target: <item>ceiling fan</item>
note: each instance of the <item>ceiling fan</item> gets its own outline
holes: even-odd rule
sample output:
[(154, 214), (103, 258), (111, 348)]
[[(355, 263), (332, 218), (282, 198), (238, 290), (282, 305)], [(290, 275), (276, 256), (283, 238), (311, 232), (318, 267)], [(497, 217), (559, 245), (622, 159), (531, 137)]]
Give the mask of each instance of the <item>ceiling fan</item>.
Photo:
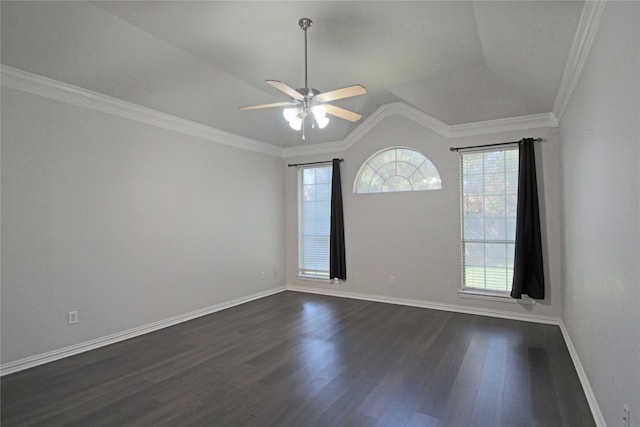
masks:
[(290, 101), (239, 107), (243, 110), (250, 110), (277, 107), (288, 107), (282, 111), (291, 128), (298, 131), (302, 130), (302, 139), (305, 140), (305, 122), (307, 117), (311, 116), (311, 123), (312, 127), (324, 128), (329, 122), (328, 114), (348, 121), (355, 122), (361, 119), (361, 114), (327, 103), (333, 101), (355, 96), (366, 94), (366, 88), (358, 84), (326, 92), (320, 93), (317, 89), (309, 87), (308, 82), (307, 59), (307, 30), (312, 26), (312, 20), (308, 18), (301, 18), (298, 23), (300, 27), (304, 32), (305, 80), (305, 87), (294, 89), (281, 81), (273, 80), (265, 80), (270, 85), (291, 97)]

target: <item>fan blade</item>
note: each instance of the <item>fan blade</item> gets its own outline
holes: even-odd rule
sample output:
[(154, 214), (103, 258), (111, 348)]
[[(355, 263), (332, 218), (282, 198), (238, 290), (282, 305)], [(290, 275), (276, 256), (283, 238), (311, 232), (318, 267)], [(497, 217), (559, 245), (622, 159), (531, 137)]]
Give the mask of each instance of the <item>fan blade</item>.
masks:
[(315, 98), (322, 102), (328, 102), (345, 98), (366, 94), (366, 89), (362, 86), (358, 84), (331, 91), (318, 94)]
[(285, 84), (279, 81), (273, 80), (266, 80), (266, 83), (270, 85), (284, 93), (288, 95), (292, 98), (296, 100), (303, 100), (304, 96), (294, 89)]
[(242, 110), (250, 110), (266, 108), (279, 107), (284, 106), (295, 105), (295, 103), (294, 102), (290, 102), (286, 101), (288, 102), (279, 102), (275, 103), (263, 104), (250, 106), (238, 107)]
[(349, 110), (329, 104), (323, 104), (326, 109), (326, 113), (352, 122), (355, 122), (361, 119), (362, 115), (358, 113), (353, 112)]

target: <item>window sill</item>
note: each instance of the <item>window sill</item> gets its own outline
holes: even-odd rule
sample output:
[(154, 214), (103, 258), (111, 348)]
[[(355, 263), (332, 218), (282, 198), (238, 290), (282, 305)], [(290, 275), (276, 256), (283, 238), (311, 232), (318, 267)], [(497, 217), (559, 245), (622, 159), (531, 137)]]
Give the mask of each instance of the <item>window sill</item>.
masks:
[(333, 282), (330, 279), (321, 277), (309, 276), (301, 275), (297, 275), (297, 279), (301, 281), (303, 281), (321, 283), (327, 284)]
[(510, 294), (494, 292), (477, 290), (459, 290), (458, 293), (461, 297), (466, 298), (477, 299), (501, 302), (510, 303), (514, 303), (532, 305), (536, 305), (536, 300), (531, 299), (526, 296), (524, 296), (520, 299), (511, 298)]

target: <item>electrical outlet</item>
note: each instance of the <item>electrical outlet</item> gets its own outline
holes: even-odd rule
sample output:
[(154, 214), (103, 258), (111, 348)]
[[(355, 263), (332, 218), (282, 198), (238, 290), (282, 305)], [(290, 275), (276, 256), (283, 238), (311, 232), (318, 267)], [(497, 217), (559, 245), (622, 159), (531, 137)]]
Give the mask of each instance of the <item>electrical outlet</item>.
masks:
[(390, 277), (389, 275), (389, 285), (396, 285), (396, 280), (395, 276), (391, 275)]
[(78, 311), (72, 311), (68, 313), (68, 324), (70, 325), (77, 324), (79, 321), (79, 315)]
[(623, 404), (623, 427), (630, 427), (630, 411), (627, 404)]
[(264, 272), (260, 272), (260, 276), (259, 274), (260, 280), (264, 280), (265, 278), (265, 274)]

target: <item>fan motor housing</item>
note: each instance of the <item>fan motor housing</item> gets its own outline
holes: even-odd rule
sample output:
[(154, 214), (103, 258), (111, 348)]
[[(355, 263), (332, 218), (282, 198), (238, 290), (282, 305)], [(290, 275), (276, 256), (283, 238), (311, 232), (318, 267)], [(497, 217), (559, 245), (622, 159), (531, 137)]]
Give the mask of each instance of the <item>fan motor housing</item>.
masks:
[(320, 93), (318, 89), (312, 88), (299, 88), (295, 90), (305, 97), (311, 98), (319, 94)]

